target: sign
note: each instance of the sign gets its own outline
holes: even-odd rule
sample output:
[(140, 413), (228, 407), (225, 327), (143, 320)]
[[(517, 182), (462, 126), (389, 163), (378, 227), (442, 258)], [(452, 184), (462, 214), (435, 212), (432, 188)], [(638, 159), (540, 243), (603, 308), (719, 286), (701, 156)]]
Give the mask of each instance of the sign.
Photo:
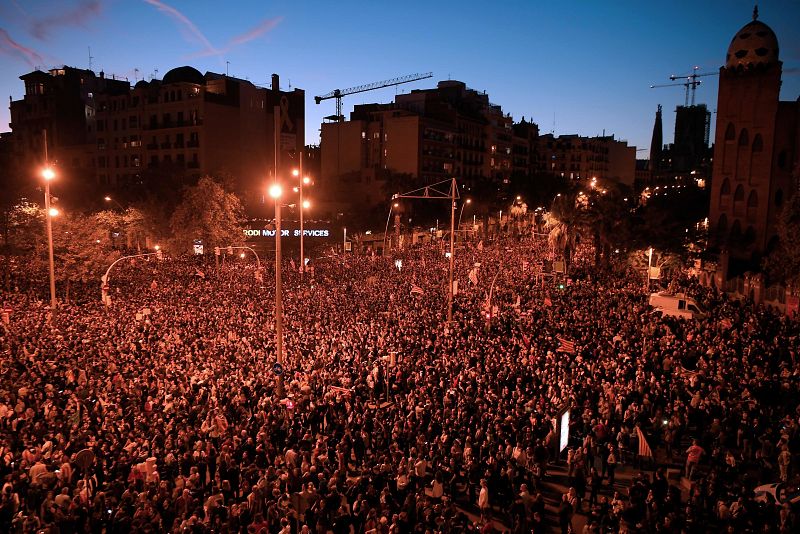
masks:
[(273, 366), (273, 370), (274, 374), (278, 376), (282, 376), (284, 371), (283, 366), (279, 363), (276, 362)]
[(203, 255), (204, 253), (204, 246), (201, 244), (194, 244), (193, 246), (193, 250), (195, 255)]
[[(272, 229), (244, 229), (243, 231), (245, 238), (268, 237), (275, 237), (276, 230)], [(325, 238), (330, 237), (330, 230), (326, 228), (312, 228), (303, 230), (303, 235), (305, 238), (320, 237)], [(281, 237), (291, 237), (300, 238), (300, 229), (284, 229), (281, 230)]]

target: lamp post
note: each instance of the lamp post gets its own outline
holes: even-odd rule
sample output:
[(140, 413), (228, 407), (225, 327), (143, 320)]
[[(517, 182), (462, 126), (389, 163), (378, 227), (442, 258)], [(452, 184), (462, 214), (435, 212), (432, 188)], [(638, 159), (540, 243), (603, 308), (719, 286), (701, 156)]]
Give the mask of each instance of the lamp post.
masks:
[(387, 217), (386, 227), (385, 229), (383, 241), (383, 256), (387, 255), (386, 254), (386, 240), (388, 232), (388, 226), (391, 219), (392, 212), (394, 208), (399, 208), (399, 202), (392, 202), (390, 205), (389, 213)]
[[(280, 198), (282, 194), (282, 188), (276, 181), (269, 189), (269, 194), (275, 201), (275, 279), (276, 283), (275, 296), (275, 311), (277, 362), (282, 368), (284, 362), (283, 353), (282, 324), (283, 319), (282, 314), (281, 240), (281, 225)], [(283, 370), (277, 375), (277, 391), (279, 398), (283, 398)]]
[(117, 201), (111, 197), (109, 196), (105, 196), (104, 199), (107, 202), (112, 202), (117, 205), (120, 209), (120, 210), (125, 211), (125, 208)]
[(297, 177), (302, 176), (299, 187), (299, 194), (300, 216), (300, 278), (302, 280), (305, 269), (304, 244), (304, 210), (310, 208), (310, 202), (303, 200), (303, 195), (304, 185), (308, 185), (312, 182), (308, 176), (303, 176), (303, 168), (302, 164), (303, 160), (303, 154), (301, 151), (300, 158), (300, 167), (292, 172), (293, 176)]
[(464, 207), (467, 205), (471, 204), (472, 200), (470, 199), (466, 199), (464, 203), (462, 204), (459, 215), (458, 222), (458, 229), (460, 232), (460, 228), (461, 220), (463, 215)]
[(46, 226), (48, 242), (49, 272), (50, 291), (51, 301), (51, 309), (54, 314), (57, 307), (54, 268), (54, 253), (52, 227), (52, 217), (58, 213), (55, 208), (51, 208), (50, 201), (50, 181), (55, 178), (55, 173), (50, 167), (46, 167), (42, 172), (42, 176), (45, 181), (45, 198)]

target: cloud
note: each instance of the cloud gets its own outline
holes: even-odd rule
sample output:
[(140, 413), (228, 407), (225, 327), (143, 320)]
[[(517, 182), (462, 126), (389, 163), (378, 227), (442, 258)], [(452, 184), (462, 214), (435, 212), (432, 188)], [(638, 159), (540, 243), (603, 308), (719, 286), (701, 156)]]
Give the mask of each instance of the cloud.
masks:
[(34, 67), (43, 65), (44, 59), (37, 52), (14, 41), (5, 29), (0, 28), (0, 51), (14, 56), (21, 57), (29, 66)]
[(173, 7), (166, 4), (158, 0), (143, 0), (148, 4), (177, 21), (182, 28), (187, 32), (191, 41), (198, 42), (206, 49), (199, 54), (206, 55), (213, 55), (218, 52), (206, 37), (192, 21), (182, 13)]
[(262, 20), (258, 25), (247, 31), (232, 38), (223, 48), (207, 50), (190, 55), (189, 58), (193, 58), (224, 54), (236, 47), (258, 38), (272, 30), (282, 21), (282, 17), (275, 17)]
[(53, 30), (60, 27), (73, 26), (85, 27), (89, 20), (97, 16), (102, 12), (103, 6), (101, 0), (82, 0), (75, 6), (69, 10), (32, 20), (29, 26), (30, 33), (39, 40), (45, 40)]

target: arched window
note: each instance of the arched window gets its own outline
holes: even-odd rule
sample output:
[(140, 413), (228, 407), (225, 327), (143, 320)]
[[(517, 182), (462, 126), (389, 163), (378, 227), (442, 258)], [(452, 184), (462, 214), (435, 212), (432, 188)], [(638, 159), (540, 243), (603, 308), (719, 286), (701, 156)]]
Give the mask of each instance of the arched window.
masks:
[(755, 221), (758, 208), (758, 196), (756, 190), (752, 190), (748, 196), (747, 205), (747, 221), (751, 222)]
[(761, 134), (756, 134), (753, 141), (752, 146), (752, 151), (755, 152), (762, 152), (763, 150), (763, 140)]
[(785, 170), (787, 166), (787, 154), (786, 150), (783, 150), (779, 153), (778, 158), (778, 165), (781, 170)]
[(783, 206), (784, 197), (782, 189), (778, 189), (775, 193), (774, 198), (775, 207), (780, 208)]
[(749, 245), (750, 244), (754, 243), (756, 239), (756, 235), (755, 228), (751, 225), (749, 225), (746, 230), (744, 236), (744, 242)]
[(742, 185), (739, 185), (736, 189), (734, 195), (733, 203), (733, 207), (734, 215), (739, 216), (744, 215), (745, 206), (744, 201), (744, 190)]
[(739, 146), (748, 146), (749, 144), (749, 137), (748, 132), (746, 128), (743, 128), (740, 134), (739, 141)]
[(729, 179), (725, 178), (722, 184), (720, 191), (720, 198), (719, 200), (720, 204), (720, 208), (724, 210), (728, 209), (730, 201), (731, 188)]
[(731, 229), (730, 236), (731, 240), (735, 242), (740, 241), (742, 236), (741, 225), (738, 219), (734, 221)]
[(717, 226), (717, 231), (720, 237), (725, 238), (728, 228), (728, 224), (727, 215), (723, 213), (720, 215)]
[(727, 141), (731, 141), (735, 139), (735, 128), (733, 124), (734, 123), (729, 123), (726, 129), (725, 136), (725, 140)]

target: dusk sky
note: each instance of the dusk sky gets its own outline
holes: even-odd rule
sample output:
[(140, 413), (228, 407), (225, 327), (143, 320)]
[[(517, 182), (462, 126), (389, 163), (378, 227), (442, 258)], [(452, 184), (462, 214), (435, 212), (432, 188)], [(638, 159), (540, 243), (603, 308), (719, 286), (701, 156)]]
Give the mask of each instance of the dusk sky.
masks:
[[(724, 62), (726, 50), (735, 32), (751, 19), (753, 2), (736, 0), (692, 1), (543, 1), (487, 2), (483, 1), (329, 2), (238, 0), (230, 3), (207, 0), (0, 0), (0, 93), (18, 100), (25, 92), (18, 76), (36, 68), (46, 69), (64, 64), (88, 69), (90, 46), (93, 70), (135, 81), (185, 64), (223, 74), (229, 61), (229, 74), (268, 86), (271, 73), (279, 73), (283, 89), (298, 87), (306, 90), (306, 143), (318, 143), (321, 118), (336, 112), (333, 99), (316, 106), (312, 96), (411, 73), (433, 71), (435, 78), (400, 86), (397, 91), (434, 87), (437, 80), (456, 79), (484, 92), (517, 121), (524, 117), (539, 124), (542, 133), (597, 135), (607, 132), (645, 149), (649, 147), (656, 104), (664, 105), (664, 142), (671, 142), (675, 106), (684, 103), (683, 87), (650, 89), (651, 84), (669, 83), (670, 74), (689, 74), (694, 64), (703, 72), (716, 72)], [(800, 0), (759, 2), (760, 18), (777, 33), (784, 65), (782, 100), (795, 100), (800, 94)], [(391, 88), (344, 97), (344, 110), (347, 115), (355, 104), (392, 101), (396, 89)], [(696, 99), (716, 110), (717, 77), (704, 77)], [(0, 131), (8, 131), (9, 113), (7, 103), (0, 110)]]

